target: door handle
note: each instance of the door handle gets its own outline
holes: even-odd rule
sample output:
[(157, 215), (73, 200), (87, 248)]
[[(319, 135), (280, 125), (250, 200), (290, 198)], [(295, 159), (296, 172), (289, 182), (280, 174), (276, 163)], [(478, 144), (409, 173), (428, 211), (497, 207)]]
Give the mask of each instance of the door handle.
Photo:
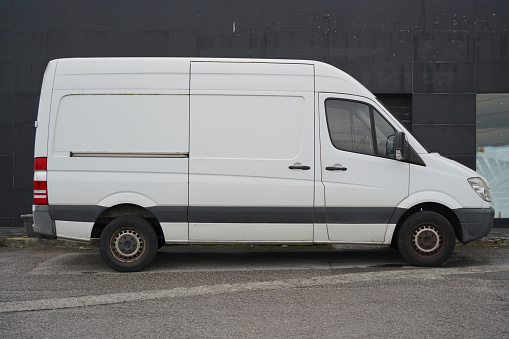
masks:
[(289, 166), (289, 169), (293, 169), (308, 170), (310, 169), (310, 166), (296, 165), (293, 165)]
[(334, 166), (330, 166), (325, 168), (326, 170), (331, 171), (346, 171), (347, 169), (347, 168), (340, 165), (336, 165)]

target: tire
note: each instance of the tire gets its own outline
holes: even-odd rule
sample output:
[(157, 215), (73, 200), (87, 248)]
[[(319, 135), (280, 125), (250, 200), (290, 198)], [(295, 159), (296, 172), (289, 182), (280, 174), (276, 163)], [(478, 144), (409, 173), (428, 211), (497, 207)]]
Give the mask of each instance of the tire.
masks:
[(398, 234), (398, 248), (401, 254), (410, 264), (418, 266), (426, 266), (428, 267), (440, 265), (448, 260), (454, 250), (455, 244), (455, 233), (449, 221), (444, 217), (436, 212), (428, 211), (423, 211), (412, 215), (403, 222)]
[(133, 272), (141, 270), (150, 264), (155, 257), (158, 247), (158, 239), (155, 231), (147, 221), (139, 217), (133, 216), (123, 216), (112, 220), (106, 226), (101, 234), (99, 246), (101, 255), (106, 263), (115, 270), (122, 272)]

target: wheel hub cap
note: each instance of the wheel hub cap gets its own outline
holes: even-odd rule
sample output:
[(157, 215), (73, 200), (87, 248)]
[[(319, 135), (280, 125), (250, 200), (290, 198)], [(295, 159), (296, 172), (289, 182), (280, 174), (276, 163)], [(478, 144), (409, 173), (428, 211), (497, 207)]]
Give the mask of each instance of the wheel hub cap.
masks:
[(441, 243), (441, 235), (438, 229), (432, 225), (422, 225), (417, 227), (412, 235), (412, 244), (414, 248), (419, 252), (427, 255), (432, 254), (437, 251)]
[(125, 262), (129, 262), (136, 261), (143, 253), (145, 249), (144, 240), (141, 234), (134, 229), (126, 228), (120, 230), (112, 236), (111, 249), (115, 257), (121, 261)]

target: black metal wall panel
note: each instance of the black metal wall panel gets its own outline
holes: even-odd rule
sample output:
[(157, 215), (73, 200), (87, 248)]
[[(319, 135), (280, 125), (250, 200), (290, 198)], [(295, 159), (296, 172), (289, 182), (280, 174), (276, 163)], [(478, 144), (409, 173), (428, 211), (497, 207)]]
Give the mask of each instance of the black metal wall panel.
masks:
[(509, 32), (503, 31), (504, 32), (494, 31), (481, 31), (476, 33), (477, 35), (477, 62), (503, 62), (508, 60), (509, 54)]
[(12, 92), (8, 92), (0, 91), (0, 125), (9, 125), (13, 123), (13, 111), (14, 103), (13, 96)]
[(414, 94), (412, 97), (412, 132), (422, 143), (432, 150), (436, 151), (449, 158), (459, 162), (470, 168), (475, 169), (476, 111), (476, 98), (475, 94)]
[(35, 119), (36, 121), (39, 99), (39, 94), (33, 94), (21, 92), (15, 92), (13, 96), (13, 104), (16, 108), (16, 113), (13, 118), (14, 124), (28, 124), (33, 126)]
[(81, 31), (135, 31), (139, 30), (139, 22), (137, 19), (138, 1), (134, 0), (112, 0), (108, 1), (98, 0), (77, 0), (74, 4), (74, 21), (73, 23), (74, 29)]
[(11, 124), (7, 124), (3, 125), (0, 125), (0, 156), (11, 156), (13, 155), (14, 143), (14, 126)]
[[(6, 186), (0, 186), (0, 198), (1, 196), (0, 205), (0, 222), (3, 227), (10, 227), (14, 226), (15, 220), (13, 213), (13, 206), (14, 194), (13, 196), (14, 189), (12, 185)], [(17, 222), (16, 225), (21, 226), (19, 222)]]
[(15, 32), (20, 32), (61, 31), (72, 29), (75, 21), (74, 11), (77, 1), (57, 0), (46, 1), (32, 0), (12, 0), (12, 27)]
[(40, 92), (42, 80), (47, 63), (41, 63), (31, 64), (13, 64), (13, 90), (16, 92), (32, 93), (33, 94), (38, 95)]
[(414, 34), (414, 60), (418, 63), (441, 62), (475, 62), (475, 34), (468, 31), (420, 31)]
[(12, 12), (12, 0), (6, 0), (1, 2), (0, 9), (0, 32), (12, 31), (12, 23), (13, 19)]
[(476, 94), (414, 94), (412, 98), (413, 102), (413, 109), (412, 120), (414, 124), (422, 125), (441, 124), (445, 125), (468, 124), (475, 125), (476, 121)]
[(476, 0), (476, 30), (482, 30), (497, 31), (501, 32), (509, 30), (509, 8), (507, 0)]
[[(138, 27), (139, 31), (152, 32), (194, 32), (201, 30), (200, 19), (200, 5), (199, 1), (179, 0), (169, 1), (165, 0), (139, 0), (137, 9)], [(210, 6), (222, 8), (227, 12), (230, 7), (227, 3), (215, 1), (210, 1)]]
[[(46, 64), (50, 59), (69, 57), (76, 55), (76, 48), (78, 44), (75, 33), (71, 31), (37, 31), (35, 32), (14, 32), (13, 47), (16, 58), (15, 63), (19, 65), (35, 65)], [(92, 40), (87, 43), (92, 43)]]
[[(326, 11), (330, 14), (328, 26), (332, 32), (364, 32), (371, 29), (370, 13), (371, 9), (370, 2), (369, 0), (345, 0), (343, 1), (329, 1), (326, 5)], [(288, 11), (291, 11), (290, 7)]]
[[(380, 93), (412, 93), (412, 65), (409, 63), (383, 63), (373, 62), (365, 66), (365, 72), (364, 77), (368, 79), (366, 82), (360, 81), (373, 92)], [(358, 66), (362, 67), (363, 65)]]
[(471, 168), (475, 169), (475, 135), (476, 127), (475, 94), (413, 94), (413, 108), (412, 113), (413, 127), (412, 131), (417, 138), (432, 150), (438, 152)]
[[(0, 155), (0, 173), (3, 175), (0, 175), (0, 187), (12, 186), (13, 184), (13, 159), (12, 155)], [(5, 198), (7, 197), (2, 197)]]
[(34, 162), (33, 155), (27, 155), (25, 156), (15, 156), (13, 163), (13, 172), (14, 174), (13, 179), (13, 183), (15, 187), (32, 187), (33, 183), (33, 164)]
[(413, 124), (413, 128), (412, 131), (416, 138), (432, 151), (438, 152), (445, 156), (468, 156), (474, 154), (476, 149), (475, 142), (476, 130), (475, 125), (421, 125)]
[(3, 64), (0, 63), (0, 91), (5, 92), (12, 92), (13, 88), (13, 65), (9, 63)]
[(196, 33), (192, 32), (178, 32), (174, 33), (169, 33), (168, 41), (168, 49), (169, 53), (168, 55), (185, 57), (183, 56), (198, 56), (197, 38)]
[(34, 143), (35, 137), (35, 132), (34, 123), (29, 124), (15, 124), (14, 127), (13, 150), (13, 156), (33, 156)]
[(441, 0), (420, 0), (413, 3), (420, 9), (418, 18), (414, 22), (414, 26), (416, 30), (427, 31), (441, 31), (470, 30), (474, 30), (476, 27), (476, 11), (477, 5), (476, 1), (454, 0), (449, 0), (445, 1)]
[(476, 89), (476, 63), (458, 63), (450, 62), (440, 63), (414, 63), (413, 70), (413, 93), (475, 93)]
[(27, 210), (27, 206), (31, 206), (33, 202), (33, 186), (23, 187), (16, 187), (16, 185), (13, 189), (12, 199), (12, 215), (14, 216), (13, 221), (13, 226), (18, 225), (22, 226), (18, 219), (23, 214), (31, 213), (30, 209)]
[(477, 68), (477, 93), (509, 93), (509, 55), (506, 62), (499, 62), (483, 63), (479, 62)]
[(13, 33), (11, 32), (0, 32), (0, 63), (11, 63), (13, 59), (13, 50), (12, 45)]
[(368, 19), (370, 27), (373, 31), (388, 32), (386, 31), (395, 32), (410, 32), (414, 30), (413, 26), (414, 22), (420, 15), (420, 1), (395, 0), (391, 1), (376, 2), (372, 1), (369, 4), (369, 15)]
[(413, 36), (410, 32), (404, 31), (387, 31), (374, 31), (372, 34), (370, 46), (369, 46), (372, 50), (370, 57), (370, 61), (376, 63), (388, 63), (407, 64), (411, 64), (413, 57)]

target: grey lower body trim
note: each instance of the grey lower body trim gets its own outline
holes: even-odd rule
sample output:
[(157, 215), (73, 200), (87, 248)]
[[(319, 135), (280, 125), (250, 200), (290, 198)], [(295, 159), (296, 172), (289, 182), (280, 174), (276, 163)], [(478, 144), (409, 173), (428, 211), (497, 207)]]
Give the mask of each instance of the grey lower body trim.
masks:
[(63, 220), (67, 221), (88, 222), (95, 222), (100, 215), (107, 208), (102, 206), (88, 205), (49, 205), (49, 211), (50, 215), (53, 220)]
[(34, 225), (34, 232), (37, 237), (43, 238), (56, 239), (56, 232), (54, 220), (52, 219), (49, 211), (49, 207), (44, 205), (42, 206), (36, 205), (33, 213)]
[(151, 212), (155, 217), (157, 219), (161, 222), (176, 223), (184, 223), (188, 222), (188, 206), (156, 206), (154, 207), (150, 207), (146, 209)]
[(463, 208), (454, 210), (460, 221), (461, 225), (461, 234), (458, 234), (458, 238), (460, 242), (465, 243), (481, 238), (489, 234), (493, 226), (494, 213), (495, 213), (493, 208), (475, 209)]
[(328, 207), (326, 210), (326, 219), (327, 223), (336, 224), (389, 224), (394, 214), (398, 214), (400, 216), (407, 210), (391, 207)]
[[(399, 218), (406, 210), (392, 207), (332, 207), (328, 208), (298, 207), (245, 207), (183, 206), (156, 206), (147, 208), (159, 222), (202, 223), (283, 223), (289, 224), (294, 223), (306, 224), (319, 223), (344, 224), (379, 224), (396, 223)], [(60, 220), (84, 222), (95, 222), (106, 208), (102, 206), (51, 205), (49, 211), (52, 220)]]
[(388, 223), (391, 224), (397, 224), (401, 218), (408, 210), (409, 209), (401, 208), (395, 208), (393, 213)]
[(309, 223), (313, 223), (313, 207), (205, 207), (191, 206), (189, 209), (189, 222), (196, 223)]

